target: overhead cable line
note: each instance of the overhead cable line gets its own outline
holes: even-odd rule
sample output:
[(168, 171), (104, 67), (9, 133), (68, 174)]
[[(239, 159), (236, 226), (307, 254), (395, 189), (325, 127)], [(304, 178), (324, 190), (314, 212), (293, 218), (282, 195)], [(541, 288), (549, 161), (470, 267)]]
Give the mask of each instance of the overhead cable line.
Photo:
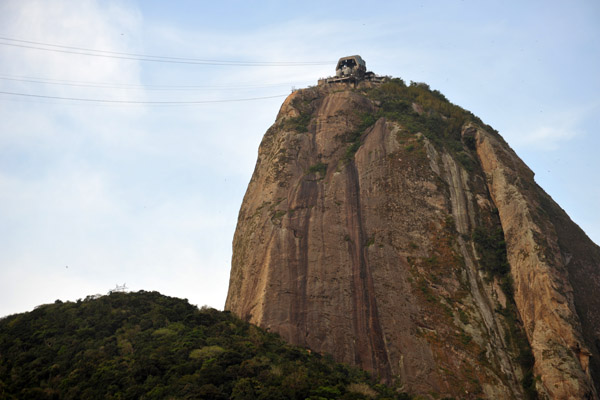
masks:
[(206, 65), (239, 66), (262, 66), (281, 67), (298, 66), (331, 65), (332, 61), (318, 61), (282, 62), (227, 60), (202, 59), (194, 58), (175, 57), (119, 52), (78, 47), (39, 42), (4, 37), (0, 36), (0, 40), (11, 43), (6, 43), (0, 42), (0, 45), (32, 49), (54, 52), (109, 58), (123, 59), (152, 62), (185, 64)]
[(240, 102), (260, 100), (284, 97), (288, 95), (286, 94), (269, 96), (235, 99), (208, 100), (188, 101), (146, 101), (124, 100), (99, 99), (85, 98), (65, 97), (44, 95), (21, 93), (14, 92), (0, 91), (0, 94), (25, 97), (60, 100), (75, 101), (95, 103), (129, 104), (146, 105), (187, 105), (200, 104), (219, 103)]
[(78, 87), (106, 88), (111, 89), (143, 90), (158, 91), (180, 91), (204, 89), (251, 89), (272, 87), (295, 86), (289, 83), (253, 84), (225, 85), (148, 85), (134, 84), (116, 83), (88, 82), (52, 79), (46, 78), (17, 76), (3, 75), (0, 74), (0, 80), (54, 85)]

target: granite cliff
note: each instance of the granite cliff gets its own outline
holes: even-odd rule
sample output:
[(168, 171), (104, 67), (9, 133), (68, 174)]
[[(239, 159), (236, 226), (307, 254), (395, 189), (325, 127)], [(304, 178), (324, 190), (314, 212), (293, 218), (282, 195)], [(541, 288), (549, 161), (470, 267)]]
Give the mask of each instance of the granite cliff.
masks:
[(257, 164), (242, 204), (234, 240), (230, 285), (225, 308), (253, 323), (281, 334), (289, 342), (333, 355), (339, 361), (358, 365), (379, 375), (383, 381), (399, 383), (403, 390), (428, 397), (503, 398), (597, 399), (600, 379), (600, 249), (535, 182), (532, 172), (494, 130), (423, 83), (407, 85), (400, 79), (385, 82), (331, 83), (293, 92), (284, 102), (273, 126), (267, 131), (260, 145)]

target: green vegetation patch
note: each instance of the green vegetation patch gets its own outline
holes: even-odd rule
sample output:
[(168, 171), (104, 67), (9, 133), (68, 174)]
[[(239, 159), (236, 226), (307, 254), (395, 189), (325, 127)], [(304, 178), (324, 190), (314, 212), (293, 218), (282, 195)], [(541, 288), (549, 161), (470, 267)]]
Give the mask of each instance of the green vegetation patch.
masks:
[(480, 263), (486, 272), (501, 279), (508, 275), (510, 271), (510, 266), (507, 259), (507, 254), (506, 245), (502, 228), (499, 226), (495, 228), (490, 228), (480, 225), (473, 230), (472, 238), (476, 246), (477, 251), (480, 257)]
[(226, 351), (225, 349), (220, 346), (216, 345), (210, 346), (205, 346), (201, 348), (195, 349), (191, 351), (189, 357), (193, 359), (202, 359), (218, 357), (221, 354)]
[(296, 117), (287, 118), (283, 122), (283, 127), (286, 129), (294, 130), (298, 132), (303, 133), (308, 132), (309, 125), (311, 120), (311, 113), (305, 112), (307, 113), (302, 113)]
[(377, 116), (376, 116), (371, 113), (366, 112), (358, 115), (359, 121), (358, 126), (352, 131), (347, 133), (344, 138), (345, 143), (346, 142), (350, 144), (346, 149), (343, 159), (344, 162), (348, 162), (352, 160), (356, 152), (357, 152), (361, 145), (362, 138), (366, 130), (373, 125), (374, 125), (377, 120)]
[(276, 210), (272, 212), (271, 219), (272, 222), (276, 223), (280, 222), (281, 218), (287, 214), (287, 211), (283, 210)]
[(308, 172), (311, 173), (317, 173), (321, 175), (321, 176), (325, 176), (327, 170), (328, 164), (320, 162), (316, 164), (309, 167)]
[(371, 236), (370, 239), (369, 237), (365, 243), (366, 248), (367, 247), (372, 247), (370, 246), (374, 245), (375, 241), (375, 236)]
[[(378, 110), (375, 114), (373, 120), (383, 117), (389, 120), (398, 122), (408, 134), (421, 133), (433, 143), (454, 155), (457, 159), (470, 172), (476, 164), (475, 159), (468, 154), (475, 149), (473, 137), (465, 138), (464, 144), (461, 132), (462, 128), (466, 122), (475, 122), (485, 127), (481, 120), (468, 111), (450, 102), (443, 94), (436, 90), (432, 90), (427, 84), (411, 82), (408, 86), (402, 79), (396, 78), (366, 91), (365, 94), (379, 105)], [(414, 145), (408, 144), (404, 150), (409, 151), (414, 151)]]
[(135, 293), (116, 293), (96, 299), (88, 298), (83, 301), (43, 305), (30, 312), (6, 317), (0, 320), (0, 398), (7, 399), (266, 399), (410, 399), (407, 395), (398, 393), (388, 386), (379, 385), (367, 372), (334, 362), (331, 358), (286, 344), (278, 335), (266, 332), (225, 312), (209, 309), (199, 309), (184, 300), (142, 291)]

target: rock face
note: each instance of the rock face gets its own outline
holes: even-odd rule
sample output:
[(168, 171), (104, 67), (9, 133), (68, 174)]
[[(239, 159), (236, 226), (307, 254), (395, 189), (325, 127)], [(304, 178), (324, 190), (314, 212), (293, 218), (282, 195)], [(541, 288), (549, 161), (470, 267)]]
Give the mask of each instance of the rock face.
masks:
[(600, 250), (533, 181), (533, 174), (495, 131), (423, 84), (404, 85), (399, 79), (381, 84), (363, 82), (354, 88), (341, 83), (295, 91), (286, 99), (273, 126), (266, 132), (259, 150), (258, 161), (243, 202), (234, 239), (230, 285), (225, 308), (251, 322), (281, 334), (287, 341), (333, 355), (339, 361), (352, 363), (378, 374), (382, 380), (399, 383), (403, 390), (431, 397), (486, 398), (534, 398), (573, 399), (598, 398), (593, 381), (599, 382), (600, 310)]
[(505, 145), (481, 129), (469, 127), (464, 132), (475, 136), (477, 143), (477, 153), (488, 179), (491, 196), (498, 208), (507, 243), (508, 258), (515, 283), (515, 300), (529, 338), (536, 361), (535, 373), (542, 377), (548, 393), (553, 398), (588, 398), (588, 389), (584, 383), (590, 378), (590, 356), (593, 356), (595, 374), (598, 378), (598, 345), (600, 341), (600, 250), (586, 236), (533, 180), (533, 174), (517, 156)]

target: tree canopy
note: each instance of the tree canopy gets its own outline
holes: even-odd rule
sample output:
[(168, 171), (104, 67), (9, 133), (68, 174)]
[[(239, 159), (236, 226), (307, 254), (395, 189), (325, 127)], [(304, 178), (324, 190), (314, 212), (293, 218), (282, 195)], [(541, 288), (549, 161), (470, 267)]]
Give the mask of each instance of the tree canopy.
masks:
[(407, 395), (380, 384), (366, 372), (334, 362), (331, 357), (286, 344), (279, 336), (242, 321), (230, 313), (205, 308), (199, 309), (184, 300), (165, 296), (155, 292), (140, 292), (134, 293), (115, 293), (97, 298), (43, 305), (30, 312), (6, 317), (0, 320), (0, 397), (10, 399), (309, 399), (410, 399)]

